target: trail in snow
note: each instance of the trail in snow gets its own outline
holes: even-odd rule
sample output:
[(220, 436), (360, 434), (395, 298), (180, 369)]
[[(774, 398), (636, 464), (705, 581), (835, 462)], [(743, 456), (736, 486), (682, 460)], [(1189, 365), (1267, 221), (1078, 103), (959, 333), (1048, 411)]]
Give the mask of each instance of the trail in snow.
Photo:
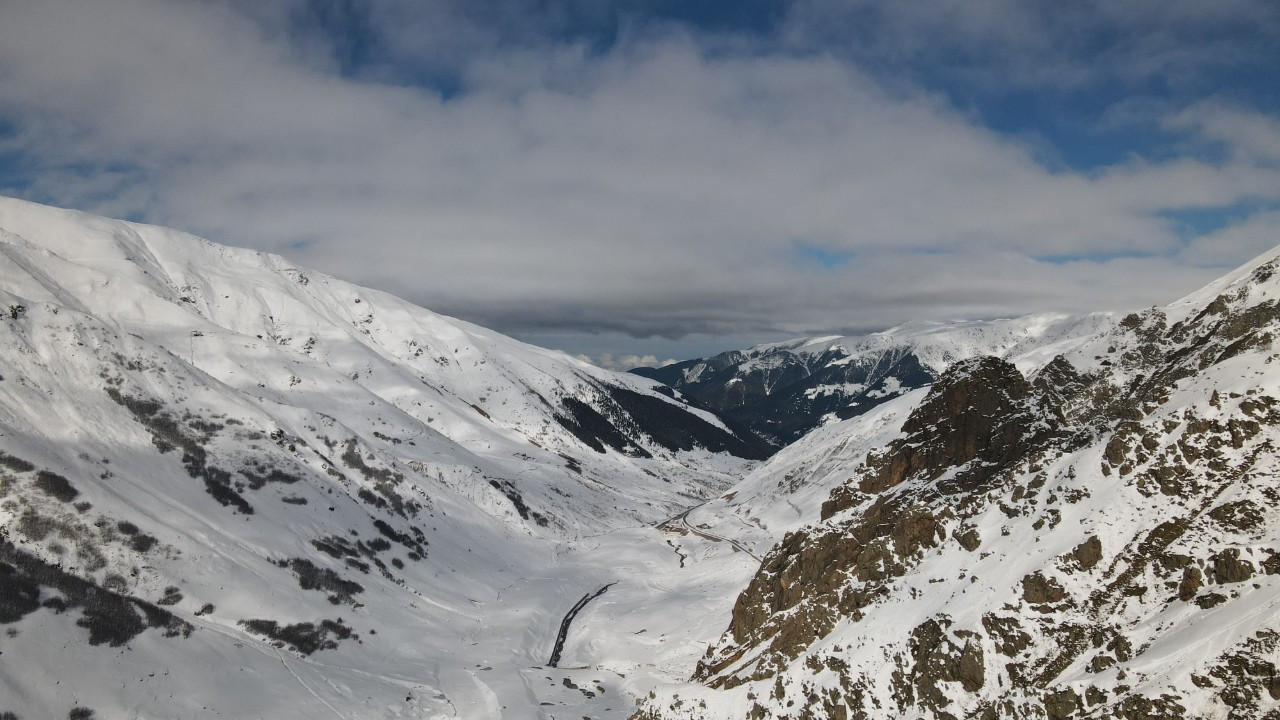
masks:
[(280, 650), (276, 648), (276, 653), (285, 668), (305, 690), (326, 707), (337, 717), (341, 719), (346, 717), (335, 708), (309, 686), (288, 663)]
[(676, 553), (679, 559), (679, 568), (684, 569), (687, 558), (688, 560), (688, 556), (678, 545), (669, 539), (666, 542)]

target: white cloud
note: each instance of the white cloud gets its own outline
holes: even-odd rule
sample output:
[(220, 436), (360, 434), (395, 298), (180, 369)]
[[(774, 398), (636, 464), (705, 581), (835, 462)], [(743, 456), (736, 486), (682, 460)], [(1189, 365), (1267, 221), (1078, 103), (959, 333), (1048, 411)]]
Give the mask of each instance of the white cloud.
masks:
[(1253, 214), (1243, 220), (1211, 233), (1196, 238), (1180, 252), (1179, 259), (1188, 264), (1231, 268), (1276, 247), (1280, 242), (1280, 210)]
[(653, 354), (640, 355), (632, 354), (615, 355), (614, 353), (605, 352), (595, 356), (583, 353), (576, 354), (572, 356), (581, 361), (592, 364), (605, 369), (621, 372), (625, 372), (638, 367), (663, 367), (676, 363), (677, 359), (671, 358), (660, 360)]
[(642, 355), (628, 354), (615, 357), (612, 353), (604, 353), (591, 362), (603, 368), (619, 371), (627, 371), (639, 367), (664, 367), (677, 362), (674, 358), (660, 360), (653, 354)]
[(1224, 144), (1236, 159), (1243, 162), (1280, 163), (1280, 121), (1256, 112), (1215, 101), (1204, 101), (1184, 110), (1166, 121), (1166, 125), (1176, 129), (1193, 130), (1206, 140)]
[[(226, 242), (282, 252), (296, 261), (510, 332), (607, 331), (675, 336), (685, 333), (802, 333), (874, 328), (911, 318), (1010, 315), (1046, 308), (1075, 310), (1152, 304), (1195, 287), (1251, 244), (1207, 239), (1188, 254), (1165, 212), (1280, 200), (1280, 173), (1261, 158), (1257, 136), (1199, 117), (1197, 127), (1249, 150), (1220, 163), (1188, 159), (1127, 163), (1088, 175), (1043, 165), (1032, 147), (985, 129), (938, 97), (909, 87), (888, 88), (836, 58), (703, 52), (697, 39), (675, 32), (623, 42), (603, 55), (574, 44), (487, 46), (488, 56), (464, 64), (468, 91), (450, 99), (378, 76), (344, 76), (312, 45), (290, 42), (276, 15), (249, 18), (223, 4), (119, 0), (111, 2), (14, 2), (0, 12), (0, 109), (19, 129), (9, 145), (44, 164), (29, 194), (117, 215), (136, 213)], [(414, 46), (426, 68), (456, 62), (455, 53), (486, 45), (482, 35), (460, 36), (448, 59)], [(849, 254), (849, 262), (830, 269), (799, 261), (801, 245)], [(646, 358), (596, 356), (619, 368)], [(1077, 257), (1150, 256), (1123, 260), (1060, 262)], [(86, 168), (114, 168), (109, 174), (84, 177)]]

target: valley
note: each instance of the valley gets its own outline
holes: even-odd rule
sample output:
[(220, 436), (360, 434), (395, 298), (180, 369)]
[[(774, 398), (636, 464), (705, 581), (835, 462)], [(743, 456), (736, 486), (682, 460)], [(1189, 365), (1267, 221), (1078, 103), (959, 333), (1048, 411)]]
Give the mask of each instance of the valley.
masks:
[(167, 230), (0, 198), (0, 712), (7, 718), (80, 717), (285, 718), (583, 718), (657, 720), (856, 718), (1274, 717), (1279, 700), (1278, 461), (1280, 280), (1275, 250), (1173, 304), (1129, 314), (1051, 315), (948, 325), (910, 325), (862, 338), (817, 338), (751, 348), (639, 375), (615, 373), (260, 254)]

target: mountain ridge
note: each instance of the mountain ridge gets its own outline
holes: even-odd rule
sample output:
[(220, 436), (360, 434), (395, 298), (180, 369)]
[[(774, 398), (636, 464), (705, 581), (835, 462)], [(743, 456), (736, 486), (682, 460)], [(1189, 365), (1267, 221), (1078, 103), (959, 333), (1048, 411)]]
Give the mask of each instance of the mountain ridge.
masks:
[(1001, 320), (938, 322), (912, 322), (867, 335), (803, 338), (764, 344), (656, 368), (636, 368), (631, 372), (661, 382), (776, 443), (785, 446), (817, 427), (862, 414), (893, 397), (929, 384), (954, 361), (982, 355), (1017, 357), (1034, 348), (1051, 354), (1109, 326), (1115, 314), (1101, 312), (1085, 314), (1041, 313)]
[[(666, 689), (643, 703), (635, 718), (867, 718), (1274, 717), (1280, 692), (1272, 680), (1280, 652), (1274, 609), (1280, 606), (1276, 444), (1280, 437), (1280, 377), (1272, 368), (1280, 317), (1279, 248), (1168, 306), (1132, 313), (1047, 362), (978, 357), (952, 365), (931, 387), (883, 406), (888, 418), (858, 417), (815, 432), (752, 473), (752, 478), (709, 505), (700, 517), (735, 516), (737, 526), (785, 533), (736, 602), (727, 631), (708, 650), (688, 684)], [(801, 518), (776, 508), (789, 494), (802, 501)]]
[[(590, 709), (601, 691), (616, 697), (629, 682), (654, 682), (658, 669), (588, 677), (576, 669), (556, 670), (557, 683), (532, 692), (530, 669), (545, 661), (559, 625), (559, 603), (626, 574), (646, 577), (676, 565), (674, 552), (649, 525), (719, 492), (769, 450), (731, 432), (712, 414), (683, 404), (644, 379), (616, 374), (304, 269), (275, 256), (221, 246), (178, 232), (0, 198), (0, 624), (0, 712), (27, 718), (63, 716), (78, 706), (104, 715), (317, 717), (329, 714), (387, 717), (496, 716), (504, 705), (528, 717), (544, 706)], [(615, 589), (616, 603), (652, 603), (665, 587), (633, 581)], [(590, 696), (559, 682), (598, 682)], [(571, 634), (563, 650), (568, 658), (583, 652)]]
[[(775, 452), (673, 389), (643, 378), (614, 374), (256, 252), (230, 249), (172, 231), (0, 199), (0, 625), (0, 714), (217, 717), (579, 717), (704, 720), (737, 718), (1270, 717), (1280, 710), (1280, 629), (1273, 620), (1280, 605), (1280, 461), (1279, 248), (1172, 304), (1125, 315), (1046, 316), (952, 326), (917, 324), (856, 343), (831, 336), (740, 353), (725, 368), (786, 371), (785, 355), (883, 371), (857, 392), (885, 391), (848, 418), (829, 417)], [(929, 377), (904, 383), (911, 366)]]

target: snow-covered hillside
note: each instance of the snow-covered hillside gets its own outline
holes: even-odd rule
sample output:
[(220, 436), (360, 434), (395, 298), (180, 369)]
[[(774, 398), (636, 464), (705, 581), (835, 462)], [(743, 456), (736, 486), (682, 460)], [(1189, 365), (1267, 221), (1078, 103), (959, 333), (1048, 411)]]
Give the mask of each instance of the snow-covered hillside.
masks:
[[(224, 247), (176, 232), (0, 198), (0, 624), (0, 712), (27, 718), (62, 717), (78, 706), (104, 717), (500, 717), (528, 717), (601, 704), (623, 717), (632, 705), (618, 696), (621, 675), (579, 672), (581, 691), (530, 673), (549, 658), (561, 618), (580, 595), (615, 581), (608, 602), (652, 602), (652, 577), (685, 564), (653, 524), (722, 490), (769, 451), (756, 440), (727, 430), (712, 414), (690, 408), (652, 381), (609, 372), (288, 264), (278, 257)], [(569, 635), (563, 656), (575, 658), (575, 635)]]
[(651, 380), (608, 372), (261, 254), (219, 246), (179, 233), (0, 198), (0, 718), (748, 718), (1263, 718), (1278, 712), (1280, 529), (1277, 446), (1280, 441), (1280, 253), (1271, 253), (1185, 300), (1139, 313), (912, 326), (861, 338), (825, 338), (766, 346), (677, 369), (695, 381), (723, 373), (796, 400), (765, 408), (799, 438), (764, 461), (774, 450)]
[[(393, 457), (396, 466), (448, 484), (494, 514), (516, 516), (521, 496), (529, 510), (517, 513), (528, 528), (573, 535), (660, 516), (725, 479), (715, 473), (742, 466), (731, 462), (719, 467), (700, 448), (759, 458), (761, 450), (725, 431), (718, 419), (652, 391), (653, 383), (604, 371), (558, 353), (522, 344), (482, 328), (425, 311), (396, 298), (297, 269), (278, 257), (220, 246), (175, 232), (3, 200), (0, 204), (0, 257), (5, 307), (24, 307), (21, 316), (11, 318), (5, 349), (20, 383), (8, 389), (18, 403), (19, 388), (35, 389), (46, 372), (54, 376), (32, 404), (65, 398), (92, 406), (106, 399), (103, 372), (135, 372), (155, 387), (121, 387), (120, 392), (169, 403), (172, 395), (204, 391), (254, 405), (270, 427), (315, 446), (356, 441)], [(649, 472), (671, 482), (616, 482), (614, 476), (652, 477)], [(571, 499), (549, 489), (568, 480), (576, 486)], [(165, 373), (131, 370), (129, 364), (151, 364)], [(504, 486), (472, 482), (478, 472)], [(211, 396), (206, 409), (224, 411)], [(306, 414), (316, 431), (299, 424)]]
[(859, 417), (820, 429), (778, 454), (732, 491), (688, 515), (706, 531), (732, 536), (757, 550), (786, 531), (736, 602), (725, 634), (709, 648), (689, 683), (662, 691), (646, 701), (635, 718), (1249, 718), (1276, 717), (1280, 699), (1280, 578), (1280, 375), (1276, 339), (1280, 324), (1280, 252), (1272, 252), (1184, 300), (1125, 317), (1103, 332), (1053, 348), (1036, 348), (1013, 359), (974, 358), (953, 364), (926, 390), (916, 390)]
[(805, 338), (756, 346), (657, 368), (638, 368), (634, 373), (661, 381), (781, 445), (792, 443), (817, 427), (860, 415), (895, 397), (927, 385), (955, 361), (988, 355), (1008, 358), (1026, 356), (1028, 362), (1063, 351), (1110, 326), (1115, 321), (1111, 313), (1076, 315), (1041, 313), (1013, 319), (952, 322), (915, 322), (863, 336)]

